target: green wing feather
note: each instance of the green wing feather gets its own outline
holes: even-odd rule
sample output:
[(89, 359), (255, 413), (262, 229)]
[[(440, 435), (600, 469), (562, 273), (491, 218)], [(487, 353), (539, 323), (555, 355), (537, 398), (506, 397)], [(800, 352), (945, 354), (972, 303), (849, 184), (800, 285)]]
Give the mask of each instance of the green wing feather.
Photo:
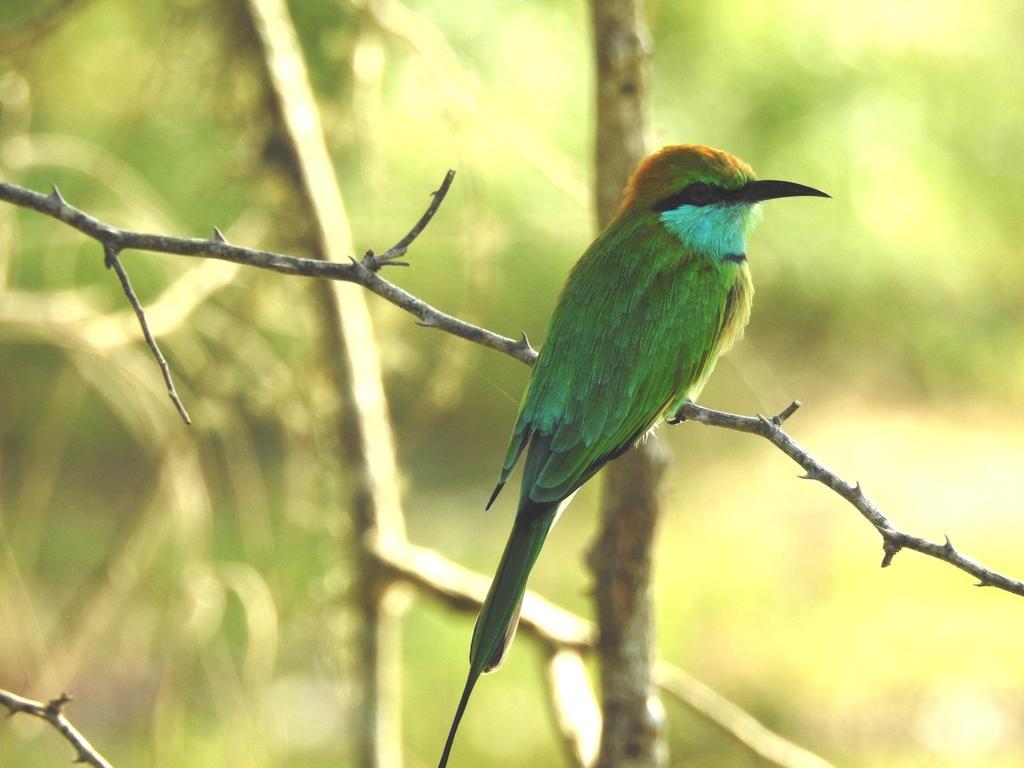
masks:
[(718, 357), (742, 331), (748, 317), (752, 291), (746, 264), (698, 257), (686, 253), (677, 239), (658, 225), (635, 217), (616, 222), (583, 256), (572, 271), (561, 296), (514, 429), (498, 486), (504, 484), (527, 445), (530, 455), (523, 481), (523, 494), (536, 501), (556, 501), (568, 497), (604, 464), (640, 440), (673, 404), (697, 395)]

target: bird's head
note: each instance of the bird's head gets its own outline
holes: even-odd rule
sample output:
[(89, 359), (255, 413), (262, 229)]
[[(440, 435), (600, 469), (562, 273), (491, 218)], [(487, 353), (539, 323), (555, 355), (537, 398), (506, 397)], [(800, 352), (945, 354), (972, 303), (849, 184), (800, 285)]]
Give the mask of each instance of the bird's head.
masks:
[(737, 258), (745, 253), (746, 235), (757, 221), (758, 203), (769, 199), (797, 196), (830, 197), (825, 193), (813, 188), (791, 182), (774, 180), (757, 180), (750, 166), (727, 152), (700, 145), (677, 145), (666, 147), (645, 159), (631, 177), (626, 188), (619, 215), (629, 212), (655, 217), (690, 250), (717, 258)]

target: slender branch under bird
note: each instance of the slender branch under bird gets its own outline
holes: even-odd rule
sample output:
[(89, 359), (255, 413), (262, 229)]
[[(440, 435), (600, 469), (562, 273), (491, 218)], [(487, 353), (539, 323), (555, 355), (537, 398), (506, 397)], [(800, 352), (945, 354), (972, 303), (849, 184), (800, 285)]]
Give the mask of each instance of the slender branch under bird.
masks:
[(884, 554), (881, 565), (886, 568), (901, 549), (910, 549), (943, 561), (978, 578), (977, 586), (994, 587), (1024, 597), (1024, 582), (1007, 576), (985, 566), (957, 550), (947, 536), (942, 544), (911, 535), (898, 529), (892, 522), (864, 492), (859, 482), (850, 483), (826, 467), (809, 453), (780, 427), (800, 406), (799, 401), (794, 401), (776, 417), (746, 416), (713, 410), (691, 403), (685, 404), (678, 412), (673, 422), (687, 420), (752, 434), (765, 438), (799, 465), (804, 471), (803, 479), (815, 480), (832, 490), (852, 505), (872, 524), (882, 537)]

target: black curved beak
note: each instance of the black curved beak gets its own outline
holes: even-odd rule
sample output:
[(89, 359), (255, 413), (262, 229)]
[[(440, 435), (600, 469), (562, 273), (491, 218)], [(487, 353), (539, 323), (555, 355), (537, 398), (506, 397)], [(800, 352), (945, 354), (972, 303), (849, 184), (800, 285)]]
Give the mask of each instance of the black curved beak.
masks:
[(737, 201), (748, 202), (759, 202), (771, 199), (801, 196), (812, 196), (830, 198), (828, 194), (815, 188), (792, 182), (776, 180), (756, 180), (750, 182), (735, 192)]

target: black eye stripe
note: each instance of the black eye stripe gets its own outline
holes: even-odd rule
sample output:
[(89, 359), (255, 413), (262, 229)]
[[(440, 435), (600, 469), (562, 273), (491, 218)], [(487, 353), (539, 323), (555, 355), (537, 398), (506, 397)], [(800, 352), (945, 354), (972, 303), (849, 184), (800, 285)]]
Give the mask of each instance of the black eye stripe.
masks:
[(682, 205), (690, 205), (698, 207), (721, 202), (736, 194), (736, 190), (728, 190), (703, 182), (693, 182), (681, 190), (658, 201), (651, 209), (656, 212), (663, 212), (676, 209)]
[(697, 182), (687, 186), (683, 191), (686, 196), (688, 203), (697, 206), (704, 205), (710, 203), (714, 196), (711, 187), (705, 183)]

